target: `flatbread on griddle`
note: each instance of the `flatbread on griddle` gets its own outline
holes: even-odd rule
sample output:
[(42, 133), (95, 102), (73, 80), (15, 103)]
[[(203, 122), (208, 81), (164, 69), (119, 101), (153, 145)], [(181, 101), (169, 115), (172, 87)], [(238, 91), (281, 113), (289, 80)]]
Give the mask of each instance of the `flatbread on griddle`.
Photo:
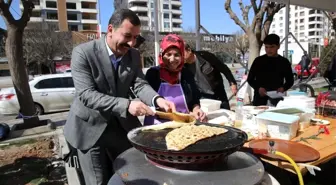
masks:
[(203, 125), (198, 126), (194, 125), (186, 125), (188, 126), (183, 126), (179, 128), (173, 130), (168, 133), (165, 138), (168, 151), (169, 150), (173, 150), (178, 151), (182, 150), (191, 145), (196, 143), (197, 141), (211, 137), (222, 134), (226, 133), (228, 131), (224, 128), (213, 127), (209, 126)]

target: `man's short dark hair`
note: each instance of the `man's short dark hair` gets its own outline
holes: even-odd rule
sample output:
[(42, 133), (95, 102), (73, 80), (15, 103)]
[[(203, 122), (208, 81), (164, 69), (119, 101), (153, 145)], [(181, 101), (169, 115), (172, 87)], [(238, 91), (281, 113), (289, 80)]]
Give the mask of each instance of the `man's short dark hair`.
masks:
[(141, 44), (142, 44), (147, 40), (145, 38), (140, 35), (138, 35), (136, 39), (136, 44), (132, 47), (137, 48), (139, 48)]
[(270, 34), (266, 36), (264, 40), (264, 44), (271, 45), (280, 45), (280, 37), (276, 34)]
[(194, 52), (194, 49), (187, 43), (185, 43), (185, 50), (188, 51)]
[(109, 24), (113, 24), (111, 25), (115, 28), (118, 28), (126, 18), (128, 20), (130, 21), (132, 25), (137, 26), (141, 25), (140, 19), (139, 18), (136, 13), (129, 9), (119, 9), (114, 12), (109, 21)]

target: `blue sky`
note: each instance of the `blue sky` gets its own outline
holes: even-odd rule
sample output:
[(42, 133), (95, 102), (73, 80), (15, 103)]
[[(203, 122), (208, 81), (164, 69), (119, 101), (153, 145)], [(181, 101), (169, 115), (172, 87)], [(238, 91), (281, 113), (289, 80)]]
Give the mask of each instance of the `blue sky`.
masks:
[[(200, 0), (201, 18), (201, 23), (209, 32), (214, 33), (233, 33), (240, 29), (231, 19), (224, 9), (224, 4), (225, 0)], [(183, 23), (182, 25), (183, 29), (187, 29), (194, 28), (195, 24), (195, 0), (182, 0), (182, 13)], [(100, 0), (101, 16), (102, 31), (106, 31), (108, 21), (114, 10), (113, 7), (113, 0)], [(18, 19), (21, 13), (19, 6), (19, 0), (13, 0), (11, 11), (15, 18)], [(236, 12), (239, 17), (241, 13), (238, 6), (238, 2), (234, 0), (232, 3), (232, 10)], [(0, 21), (0, 27), (5, 29), (5, 25), (1, 16)]]

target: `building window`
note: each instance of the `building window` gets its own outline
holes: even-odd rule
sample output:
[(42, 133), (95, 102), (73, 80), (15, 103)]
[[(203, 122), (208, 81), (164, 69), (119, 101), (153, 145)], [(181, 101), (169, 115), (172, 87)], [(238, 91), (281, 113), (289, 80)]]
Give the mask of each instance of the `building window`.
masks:
[(31, 17), (41, 17), (41, 12), (37, 11), (33, 11)]
[(280, 25), (281, 28), (283, 25), (283, 23), (278, 24)]
[(46, 8), (57, 8), (57, 2), (50, 1), (46, 1)]
[(151, 12), (151, 17), (154, 18), (154, 12)]
[(169, 19), (170, 17), (169, 13), (164, 13), (163, 17), (164, 15), (164, 19)]
[(164, 22), (164, 28), (170, 28), (170, 23), (168, 22)]
[(300, 37), (304, 37), (305, 36), (304, 32), (300, 32)]
[(76, 9), (76, 3), (66, 3), (66, 8), (69, 9)]
[(280, 33), (283, 33), (283, 29), (280, 29)]
[(282, 14), (283, 12), (283, 10), (279, 10), (281, 11), (278, 13)]
[(300, 19), (300, 23), (304, 23), (304, 19)]
[(78, 31), (78, 26), (76, 25), (69, 25), (68, 28), (70, 31)]
[(280, 17), (279, 20), (283, 20), (283, 17)]
[(295, 17), (299, 16), (298, 15), (298, 13), (295, 13)]
[(273, 23), (272, 28), (275, 28), (275, 25)]
[(40, 0), (32, 0), (33, 4), (36, 5), (40, 5)]
[(300, 11), (300, 16), (304, 16), (305, 14), (305, 12), (303, 10), (301, 13)]
[(169, 9), (169, 4), (163, 4), (163, 9)]
[(58, 20), (58, 14), (57, 13), (47, 12), (47, 19)]
[(298, 20), (296, 18), (295, 23), (298, 23)]
[(300, 26), (300, 30), (304, 30), (304, 26)]
[(300, 9), (304, 9), (304, 7), (300, 7)]
[(152, 8), (154, 8), (154, 3), (152, 1), (150, 4), (151, 9)]
[(77, 20), (77, 14), (67, 14), (67, 19), (70, 20)]
[(298, 6), (295, 6), (295, 10), (299, 9), (298, 8)]

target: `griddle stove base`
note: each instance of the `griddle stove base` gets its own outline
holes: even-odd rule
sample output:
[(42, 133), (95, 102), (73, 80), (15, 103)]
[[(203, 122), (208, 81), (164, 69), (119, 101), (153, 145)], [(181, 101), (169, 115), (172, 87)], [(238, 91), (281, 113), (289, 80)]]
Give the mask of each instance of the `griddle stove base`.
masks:
[(113, 165), (116, 173), (111, 180), (112, 181), (118, 182), (118, 175), (125, 184), (140, 185), (162, 185), (166, 182), (166, 185), (256, 185), (260, 184), (264, 176), (264, 168), (261, 162), (257, 158), (250, 154), (242, 152), (236, 152), (230, 155), (225, 159), (217, 161), (212, 169), (203, 170), (182, 170), (155, 164), (147, 159), (143, 153), (133, 148), (131, 148), (118, 156)]

